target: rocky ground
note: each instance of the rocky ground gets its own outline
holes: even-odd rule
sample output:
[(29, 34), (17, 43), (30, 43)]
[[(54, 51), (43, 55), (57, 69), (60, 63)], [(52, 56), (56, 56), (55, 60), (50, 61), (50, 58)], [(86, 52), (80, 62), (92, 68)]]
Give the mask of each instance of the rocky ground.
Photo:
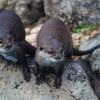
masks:
[[(62, 85), (60, 89), (56, 89), (53, 87), (54, 77), (53, 75), (50, 75), (47, 80), (46, 80), (39, 86), (35, 84), (35, 77), (33, 73), (31, 75), (32, 77), (30, 82), (28, 84), (23, 78), (22, 72), (20, 69), (18, 65), (10, 63), (9, 61), (9, 63), (0, 57), (0, 100), (98, 100), (98, 99), (95, 94), (92, 88), (91, 89), (90, 81), (89, 81), (87, 76), (85, 72), (81, 67), (81, 65), (75, 62), (70, 62), (66, 63), (66, 64), (63, 75), (62, 76)], [(31, 72), (34, 71), (34, 66), (33, 69), (31, 67)], [(29, 66), (30, 68), (30, 64), (28, 64)]]
[[(50, 75), (50, 77), (48, 77), (48, 81), (47, 79), (42, 85), (38, 86), (35, 83), (35, 77), (33, 73), (34, 69), (34, 59), (35, 58), (31, 59), (33, 63), (31, 65), (29, 62), (28, 66), (31, 67), (32, 77), (30, 82), (28, 83), (25, 82), (23, 78), (22, 72), (19, 67), (19, 65), (13, 64), (6, 61), (0, 57), (0, 100), (48, 100), (46, 99), (51, 100), (98, 100), (98, 99), (94, 92), (92, 87), (91, 86), (89, 79), (87, 76), (87, 75), (81, 66), (81, 65), (74, 61), (66, 63), (65, 69), (62, 78), (62, 84), (61, 89), (56, 89), (53, 87), (54, 77), (53, 75)], [(76, 47), (80, 45), (82, 42), (86, 41), (92, 37), (95, 37), (99, 32), (100, 34), (99, 30), (95, 30), (86, 34), (78, 33), (74, 33), (72, 34), (73, 40), (73, 42)], [(36, 26), (33, 28), (28, 27), (26, 28), (25, 29), (27, 33), (26, 40), (30, 42), (31, 44), (36, 45), (36, 37), (40, 29), (43, 24), (38, 24), (40, 25)], [(98, 88), (94, 90), (98, 93), (99, 96), (99, 92), (100, 90)], [(95, 82), (98, 83), (97, 79)], [(88, 31), (85, 29), (84, 29), (84, 31)], [(99, 86), (99, 85), (100, 84), (96, 85)], [(87, 32), (83, 32), (85, 33)], [(84, 50), (83, 48), (82, 50)], [(82, 65), (84, 65), (83, 63)], [(95, 84), (94, 85), (95, 87)]]

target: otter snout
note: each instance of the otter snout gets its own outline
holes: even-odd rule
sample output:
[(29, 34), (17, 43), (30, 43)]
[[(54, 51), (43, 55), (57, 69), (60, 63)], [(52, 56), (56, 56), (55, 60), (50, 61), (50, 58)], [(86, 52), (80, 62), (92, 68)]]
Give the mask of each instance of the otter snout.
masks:
[(62, 56), (60, 55), (56, 55), (55, 59), (59, 60), (59, 58), (60, 60)]
[(12, 47), (12, 43), (10, 43), (6, 45), (5, 48), (8, 49)]

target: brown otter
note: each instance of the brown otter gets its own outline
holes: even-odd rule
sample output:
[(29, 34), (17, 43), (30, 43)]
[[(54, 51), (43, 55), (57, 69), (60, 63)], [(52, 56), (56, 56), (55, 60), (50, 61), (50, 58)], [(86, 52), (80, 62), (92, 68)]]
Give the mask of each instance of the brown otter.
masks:
[(66, 60), (72, 60), (72, 55), (83, 55), (91, 52), (95, 49), (99, 47), (100, 45), (97, 46), (89, 50), (85, 51), (79, 51), (74, 48), (73, 47), (71, 33), (67, 26), (61, 21), (62, 20), (52, 18), (46, 22), (42, 27), (37, 37), (37, 42), (36, 40), (37, 46), (36, 55), (35, 55), (37, 70), (38, 68), (38, 74), (36, 80), (36, 84), (38, 84), (39, 86), (40, 82), (41, 84), (45, 76), (44, 71), (44, 67), (49, 68), (47, 67), (52, 67), (55, 73), (55, 77), (54, 86), (56, 88), (60, 88), (61, 84), (61, 77)]
[(36, 47), (35, 47), (28, 43), (25, 39), (25, 31), (21, 20), (19, 16), (13, 12), (11, 11), (5, 11), (1, 13), (0, 14), (0, 53), (1, 55), (4, 54), (8, 55), (9, 57), (9, 55), (15, 57), (22, 66), (22, 70), (23, 70), (24, 77), (27, 82), (30, 81), (31, 76), (30, 74), (30, 70), (29, 70), (25, 56), (25, 54), (30, 54), (34, 56), (35, 56)]

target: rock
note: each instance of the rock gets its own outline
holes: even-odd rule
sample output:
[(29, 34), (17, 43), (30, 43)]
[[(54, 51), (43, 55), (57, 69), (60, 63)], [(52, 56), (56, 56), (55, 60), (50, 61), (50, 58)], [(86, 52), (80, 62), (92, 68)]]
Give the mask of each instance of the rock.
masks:
[[(91, 89), (90, 83), (87, 76), (84, 71), (80, 66), (78, 63), (74, 62), (70, 62), (66, 63), (66, 65), (62, 78), (62, 84), (61, 89), (55, 89), (53, 86), (54, 77), (53, 75), (49, 75), (48, 79), (39, 86), (38, 87), (35, 83), (35, 77), (32, 73), (32, 77), (30, 82), (28, 83), (25, 82), (23, 78), (22, 71), (20, 70), (18, 65), (12, 63), (7, 61), (0, 57), (0, 100), (98, 100), (98, 99), (95, 95), (92, 88)], [(28, 63), (29, 68), (31, 65), (31, 73), (33, 69), (34, 71), (34, 67), (32, 68), (32, 64)], [(34, 62), (34, 58), (33, 58), (31, 62), (33, 61)], [(34, 64), (33, 65), (34, 66)]]
[(72, 36), (73, 44), (76, 48), (77, 47), (81, 44), (83, 43), (84, 39), (83, 38), (83, 34), (79, 33), (73, 33)]
[[(100, 72), (100, 66), (99, 68), (100, 64), (99, 65), (100, 60), (99, 62), (100, 56), (100, 48), (99, 48), (95, 50), (94, 49), (93, 53), (86, 55), (82, 56), (82, 59), (90, 62), (91, 63), (91, 67), (94, 73), (95, 72)], [(96, 38), (92, 39), (89, 41), (85, 42), (81, 45), (79, 49), (82, 50), (86, 50), (91, 48), (95, 46), (100, 44), (100, 36), (99, 34)]]
[(26, 40), (30, 43), (35, 46), (36, 44), (36, 40), (37, 34), (30, 34), (32, 35), (27, 35), (26, 38)]
[(34, 45), (36, 45), (36, 39), (37, 35), (41, 28), (43, 24), (40, 24), (36, 26), (30, 30), (30, 34), (26, 36), (26, 40), (30, 43)]
[(61, 1), (57, 0), (44, 0), (44, 4), (45, 12), (48, 16), (61, 19), (63, 21), (69, 26), (71, 30), (74, 30), (74, 28), (80, 26), (81, 24), (85, 24), (85, 25), (93, 23), (91, 24), (97, 24), (100, 20), (100, 6), (99, 8), (100, 4), (100, 0), (94, 1), (96, 0), (83, 0), (85, 1), (81, 0), (59, 0)]
[(91, 33), (91, 34), (90, 38), (94, 38), (98, 35), (100, 34), (100, 30), (93, 30)]
[(40, 24), (31, 29), (30, 34), (37, 34), (40, 30), (43, 24)]
[(92, 70), (90, 64), (88, 64), (82, 60), (78, 60), (77, 63), (80, 64), (80, 65), (85, 71), (88, 76), (89, 79), (92, 87), (95, 92), (95, 93), (99, 100), (100, 100), (100, 87), (99, 89), (100, 85), (100, 78), (99, 80), (98, 76), (95, 75)]
[(31, 27), (30, 29), (30, 27), (26, 27), (25, 29), (26, 35), (30, 34)]
[(81, 31), (81, 33), (85, 35), (89, 35), (91, 32), (91, 30), (87, 28), (83, 28)]
[(0, 11), (9, 10), (13, 11), (19, 15), (22, 20), (22, 21), (24, 25), (25, 26), (32, 23), (37, 21), (40, 17), (44, 16), (43, 4), (43, 0), (0, 0)]

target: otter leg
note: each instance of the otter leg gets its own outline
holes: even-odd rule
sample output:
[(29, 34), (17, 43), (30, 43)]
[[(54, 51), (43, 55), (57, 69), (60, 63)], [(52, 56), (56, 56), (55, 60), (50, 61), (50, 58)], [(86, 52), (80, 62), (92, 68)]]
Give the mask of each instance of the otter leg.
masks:
[(29, 82), (31, 78), (31, 76), (29, 68), (27, 64), (27, 60), (26, 60), (24, 52), (20, 49), (21, 50), (18, 49), (13, 50), (12, 53), (11, 51), (9, 55), (15, 57), (18, 61), (20, 64), (21, 66), (22, 64), (22, 67), (24, 78), (27, 82)]
[(36, 78), (36, 84), (39, 85), (43, 83), (45, 75), (44, 76), (43, 66), (40, 66), (36, 61), (36, 66), (38, 70), (38, 74)]
[(27, 82), (29, 82), (31, 78), (31, 75), (30, 70), (27, 64), (27, 59), (26, 61), (25, 55), (20, 55), (20, 57), (18, 57), (18, 61), (22, 66), (22, 67), (24, 78)]
[(60, 89), (62, 79), (62, 75), (64, 67), (64, 64), (54, 67), (55, 75), (55, 80), (53, 85), (57, 90), (57, 88)]
[(72, 60), (73, 48), (69, 53), (65, 52), (64, 54), (64, 58), (65, 56), (66, 61), (72, 61), (73, 59)]
[(26, 41), (25, 40), (24, 44), (21, 44), (21, 46), (23, 50), (25, 53), (25, 54), (29, 54), (33, 56), (34, 57), (35, 57), (36, 47), (31, 45), (31, 44)]

